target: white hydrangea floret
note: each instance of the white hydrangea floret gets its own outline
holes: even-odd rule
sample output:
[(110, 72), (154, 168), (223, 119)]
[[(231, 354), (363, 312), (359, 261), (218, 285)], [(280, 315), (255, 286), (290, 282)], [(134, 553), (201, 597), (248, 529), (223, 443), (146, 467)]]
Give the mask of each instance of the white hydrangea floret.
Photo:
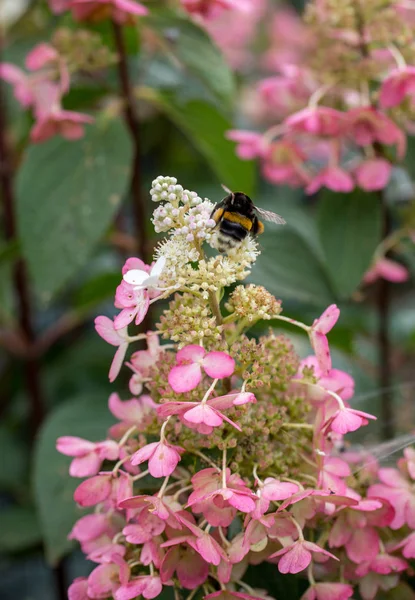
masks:
[(156, 202), (167, 201), (178, 204), (182, 200), (183, 188), (181, 185), (177, 184), (177, 179), (174, 177), (160, 175), (152, 182), (152, 186), (150, 192), (152, 201)]

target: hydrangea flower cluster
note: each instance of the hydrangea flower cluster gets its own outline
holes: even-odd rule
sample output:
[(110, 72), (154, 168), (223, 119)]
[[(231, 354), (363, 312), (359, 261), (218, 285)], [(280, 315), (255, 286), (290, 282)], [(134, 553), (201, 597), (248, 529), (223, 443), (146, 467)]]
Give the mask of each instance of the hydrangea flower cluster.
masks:
[(265, 127), (264, 133), (236, 129), (227, 133), (228, 137), (237, 143), (237, 154), (243, 159), (259, 158), (265, 178), (272, 183), (304, 188), (311, 195), (324, 186), (337, 192), (349, 192), (356, 186), (368, 191), (380, 190), (386, 187), (391, 177), (393, 166), (404, 158), (406, 151), (406, 135), (414, 133), (414, 91), (415, 71), (414, 20), (409, 18), (405, 3), (395, 0), (346, 0), (340, 3), (329, 0), (316, 0), (308, 3), (303, 20), (287, 9), (277, 10), (270, 26), (271, 46), (263, 57), (263, 67), (271, 73), (256, 84), (256, 91), (246, 103), (251, 117)]
[[(50, 43), (39, 43), (25, 56), (25, 71), (12, 63), (0, 63), (0, 78), (12, 85), (15, 98), (24, 109), (31, 109), (35, 122), (30, 133), (30, 140), (35, 143), (41, 143), (57, 135), (69, 140), (77, 140), (83, 137), (86, 125), (95, 121), (90, 115), (64, 109), (62, 105), (63, 97), (70, 91), (71, 77), (79, 73), (93, 72), (115, 62), (115, 56), (102, 43), (99, 35), (87, 30), (57, 29)], [(94, 22), (109, 18), (120, 24), (126, 24), (148, 13), (147, 8), (133, 0), (49, 0), (50, 9), (57, 14), (70, 10), (75, 20), (83, 22), (90, 21)]]
[[(165, 586), (203, 594), (203, 598), (269, 600), (266, 590), (253, 588), (243, 579), (248, 566), (270, 561), (281, 574), (305, 572), (310, 585), (302, 600), (347, 600), (358, 585), (363, 600), (374, 600), (378, 591), (398, 586), (400, 577), (409, 571), (408, 559), (414, 558), (415, 452), (408, 448), (396, 468), (364, 468), (367, 458), (348, 451), (338, 454), (344, 435), (366, 425), (375, 417), (350, 406), (355, 384), (350, 375), (332, 367), (327, 336), (340, 316), (334, 304), (308, 325), (283, 315), (281, 305), (263, 286), (241, 284), (226, 290), (245, 275), (241, 263), (252, 265), (258, 252), (252, 239), (235, 255), (213, 255), (215, 233), (208, 214), (213, 204), (180, 187), (174, 178), (160, 177), (153, 182), (151, 197), (159, 203), (153, 214), (157, 224), (164, 205), (171, 221), (167, 239), (158, 247), (155, 264), (146, 266), (139, 258), (129, 258), (122, 269), (123, 279), (116, 292), (115, 306), (122, 310), (113, 320), (100, 315), (95, 322), (98, 335), (117, 348), (109, 379), (115, 380), (130, 344), (145, 339), (148, 348), (134, 351), (126, 365), (132, 372), (130, 383), (131, 398), (123, 400), (114, 392), (109, 398), (109, 409), (116, 419), (105, 440), (94, 442), (69, 436), (58, 438), (57, 450), (71, 457), (70, 474), (83, 479), (73, 497), (80, 507), (94, 510), (77, 520), (69, 536), (78, 541), (94, 568), (88, 578), (77, 578), (69, 588), (69, 600), (156, 598)], [(307, 333), (313, 353), (301, 362), (288, 338), (270, 331), (258, 338), (248, 336), (250, 327), (261, 320), (287, 321)], [(130, 333), (131, 323), (140, 324), (149, 305), (175, 294), (154, 331)], [(186, 223), (190, 223), (196, 206), (204, 226), (195, 229), (212, 235), (187, 238)], [(174, 260), (178, 246), (189, 249)]]

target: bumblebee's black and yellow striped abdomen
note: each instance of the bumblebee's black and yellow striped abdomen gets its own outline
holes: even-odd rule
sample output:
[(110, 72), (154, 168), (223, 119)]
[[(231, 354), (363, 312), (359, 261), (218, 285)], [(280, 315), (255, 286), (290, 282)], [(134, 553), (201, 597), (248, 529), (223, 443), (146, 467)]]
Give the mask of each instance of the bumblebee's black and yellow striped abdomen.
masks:
[(215, 221), (219, 229), (218, 236), (218, 248), (219, 252), (226, 252), (240, 245), (245, 238), (250, 234), (255, 236), (263, 232), (264, 228), (263, 224), (258, 220), (252, 200), (246, 195), (240, 192), (236, 192), (228, 195), (214, 209), (211, 216)]

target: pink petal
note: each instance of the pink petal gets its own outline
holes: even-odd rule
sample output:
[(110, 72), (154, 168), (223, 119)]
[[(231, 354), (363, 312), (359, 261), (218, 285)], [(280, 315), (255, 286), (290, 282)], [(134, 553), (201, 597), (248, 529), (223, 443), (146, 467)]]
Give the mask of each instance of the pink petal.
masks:
[(148, 467), (151, 475), (156, 478), (170, 476), (172, 474), (180, 460), (180, 455), (177, 450), (177, 447), (170, 446), (161, 442), (157, 446), (156, 450), (150, 458), (148, 463)]
[(111, 595), (114, 581), (119, 571), (119, 566), (115, 564), (103, 564), (95, 568), (88, 577), (88, 595), (94, 598), (105, 598)]
[(122, 10), (130, 14), (134, 14), (138, 16), (144, 16), (148, 14), (148, 9), (143, 5), (132, 0), (114, 0), (114, 4), (117, 9)]
[(203, 347), (196, 345), (188, 345), (183, 348), (177, 352), (176, 359), (177, 363), (181, 364), (188, 361), (195, 362), (202, 360), (206, 353)]
[(158, 447), (160, 442), (155, 442), (148, 444), (143, 447), (133, 454), (131, 458), (131, 465), (138, 465), (146, 461), (151, 457)]
[(233, 374), (235, 367), (235, 362), (233, 358), (226, 353), (213, 351), (208, 353), (203, 360), (203, 367), (208, 376), (214, 379), (221, 379), (229, 377)]
[(196, 546), (197, 550), (202, 557), (207, 562), (216, 566), (220, 564), (222, 558), (226, 557), (226, 556), (220, 547), (210, 535), (205, 532), (196, 542)]
[(220, 426), (223, 422), (221, 417), (207, 404), (200, 404), (188, 411), (184, 415), (186, 420), (196, 424), (203, 423), (213, 427)]
[(135, 307), (123, 309), (114, 319), (114, 326), (115, 330), (119, 330), (124, 328), (128, 326), (134, 319), (138, 311), (138, 307), (136, 305)]
[(58, 53), (53, 47), (46, 43), (38, 43), (27, 55), (25, 61), (26, 68), (32, 71), (37, 70), (43, 68), (47, 63), (58, 60)]
[(142, 301), (138, 303), (137, 308), (137, 312), (135, 320), (135, 324), (137, 325), (141, 324), (145, 317), (147, 313), (149, 308), (150, 300), (149, 294), (145, 291), (144, 292), (141, 300)]
[(200, 364), (181, 365), (173, 367), (168, 376), (168, 381), (173, 390), (177, 393), (184, 393), (195, 389), (199, 384), (202, 378), (202, 374)]
[(387, 258), (383, 258), (377, 262), (377, 268), (378, 274), (386, 280), (396, 283), (408, 281), (409, 277), (409, 272), (407, 268), (400, 264)]
[(68, 456), (77, 457), (82, 456), (89, 453), (94, 451), (96, 447), (96, 444), (82, 438), (70, 436), (63, 436), (58, 438), (56, 444), (56, 449), (61, 453)]
[(329, 346), (327, 337), (323, 334), (315, 331), (312, 331), (310, 335), (310, 340), (314, 350), (320, 368), (323, 375), (326, 375), (331, 370), (332, 364)]
[(352, 537), (346, 545), (346, 551), (350, 560), (358, 564), (366, 560), (371, 560), (376, 557), (379, 552), (379, 537), (375, 529), (369, 528), (365, 528), (363, 529), (356, 529), (353, 533)]
[(81, 483), (76, 489), (74, 493), (74, 499), (79, 505), (84, 507), (93, 506), (106, 499), (111, 494), (111, 482), (109, 476), (97, 475)]
[(26, 108), (32, 105), (34, 101), (34, 97), (28, 76), (20, 68), (8, 63), (0, 63), (0, 78), (1, 78), (14, 86), (14, 93), (15, 97), (22, 106)]
[(325, 175), (325, 186), (330, 189), (336, 192), (342, 192), (346, 193), (351, 191), (354, 187), (354, 183), (352, 178), (347, 172), (342, 169), (338, 167), (333, 167), (328, 169)]
[[(300, 572), (307, 568), (311, 561), (312, 555), (301, 543), (296, 543), (287, 551), (283, 555), (278, 564), (278, 569), (282, 574), (290, 573), (295, 574)], [(278, 553), (274, 555), (275, 557)]]
[(68, 589), (68, 600), (89, 600), (87, 592), (88, 586), (88, 582), (86, 578), (76, 578), (73, 582)]
[(255, 508), (255, 501), (251, 495), (252, 494), (233, 493), (228, 500), (229, 504), (233, 507), (242, 512), (248, 513), (252, 512)]
[(106, 516), (102, 514), (91, 514), (80, 518), (75, 524), (67, 538), (70, 539), (74, 539), (80, 542), (86, 542), (100, 537), (108, 528), (108, 521)]
[(314, 321), (312, 328), (319, 333), (325, 334), (329, 333), (336, 323), (340, 315), (340, 311), (336, 305), (332, 304), (325, 310), (319, 318)]
[(261, 492), (261, 496), (267, 500), (272, 501), (277, 501), (284, 500), (290, 497), (294, 494), (299, 491), (299, 486), (295, 484), (287, 482), (281, 482), (273, 478), (266, 478), (264, 482), (264, 486)]
[(118, 346), (125, 341), (120, 332), (116, 331), (112, 320), (105, 316), (99, 316), (94, 320), (96, 332), (106, 341), (110, 344), (114, 346)]
[(114, 600), (131, 600), (141, 595), (145, 585), (141, 579), (139, 581), (135, 580), (130, 581), (120, 587), (115, 591), (114, 596)]
[[(163, 588), (160, 577), (154, 576), (149, 576), (145, 578), (147, 580), (145, 588), (142, 593), (143, 597), (149, 600), (156, 598), (161, 594)], [(140, 557), (142, 559), (142, 553)]]
[(370, 159), (363, 162), (358, 166), (355, 172), (357, 182), (360, 187), (366, 191), (376, 191), (384, 189), (388, 185), (392, 170), (392, 166), (390, 162), (382, 158), (373, 158), (375, 159)]
[(119, 347), (115, 353), (113, 360), (110, 367), (109, 376), (109, 380), (111, 383), (115, 380), (118, 375), (120, 371), (127, 351), (129, 344), (128, 342), (123, 342)]
[(70, 465), (69, 474), (73, 477), (87, 477), (95, 475), (99, 472), (102, 462), (102, 458), (95, 452), (90, 452), (92, 453), (74, 459)]

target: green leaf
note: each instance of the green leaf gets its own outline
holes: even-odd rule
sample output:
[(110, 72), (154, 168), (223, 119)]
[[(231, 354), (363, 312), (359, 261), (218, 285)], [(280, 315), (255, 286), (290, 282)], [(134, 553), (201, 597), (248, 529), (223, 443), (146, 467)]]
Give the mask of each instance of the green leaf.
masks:
[(77, 292), (74, 299), (74, 302), (77, 309), (83, 312), (88, 310), (107, 299), (113, 297), (116, 289), (120, 282), (120, 275), (119, 270), (115, 272), (102, 273), (94, 277), (85, 283)]
[(67, 536), (76, 520), (83, 515), (73, 500), (73, 494), (76, 487), (81, 483), (82, 479), (74, 479), (69, 476), (68, 470), (71, 459), (58, 453), (55, 448), (56, 440), (59, 436), (68, 435), (78, 436), (93, 441), (105, 439), (107, 430), (114, 420), (109, 411), (104, 398), (86, 395), (76, 397), (58, 407), (43, 424), (35, 449), (34, 479), (35, 487), (35, 497), (45, 546), (46, 556), (50, 564), (54, 565), (72, 548), (72, 542), (67, 540)]
[(326, 265), (335, 289), (340, 298), (348, 298), (358, 286), (373, 257), (375, 250), (381, 239), (381, 205), (380, 198), (375, 194), (357, 190), (349, 194), (339, 194), (326, 190), (321, 195), (318, 217), (318, 224), (321, 242), (324, 251)]
[(27, 453), (28, 451), (20, 436), (10, 431), (4, 423), (0, 427), (0, 447), (2, 450), (2, 459), (0, 462), (0, 489), (19, 494), (24, 488), (27, 477), (28, 465)]
[[(267, 223), (267, 231), (260, 239), (262, 253), (259, 257), (250, 277), (251, 281), (263, 285), (278, 298), (285, 300), (294, 300), (319, 306), (329, 303), (333, 300), (333, 294), (323, 266), (314, 248), (293, 228), (288, 225), (280, 228)], [(271, 227), (275, 227), (275, 231), (270, 231)]]
[(164, 9), (158, 11), (154, 9), (149, 17), (143, 20), (144, 24), (155, 31), (158, 36), (163, 40), (163, 51), (167, 58), (171, 58), (174, 65), (200, 80), (222, 105), (225, 104), (229, 109), (235, 96), (235, 88), (233, 75), (220, 50), (214, 44), (210, 36), (201, 28), (186, 18), (178, 16), (175, 12)]
[(41, 542), (41, 530), (34, 509), (13, 506), (4, 508), (0, 512), (0, 529), (1, 533), (0, 540), (0, 552), (17, 552), (31, 547)]
[(154, 90), (144, 90), (145, 98), (160, 108), (190, 140), (204, 157), (216, 175), (219, 183), (223, 183), (232, 189), (242, 190), (249, 195), (253, 194), (255, 172), (254, 165), (251, 161), (241, 161), (236, 155), (234, 150), (235, 144), (225, 138), (225, 132), (231, 128), (231, 124), (214, 106), (203, 101), (193, 101), (180, 103), (172, 94), (155, 92)]
[(87, 263), (92, 251), (105, 232), (119, 206), (128, 184), (132, 152), (130, 138), (121, 120), (107, 122), (98, 122), (87, 127), (85, 137), (78, 141), (69, 141), (56, 137), (43, 144), (30, 146), (25, 157), (18, 176), (17, 189), (17, 210), (19, 231), (24, 255), (37, 292), (44, 302), (48, 302), (77, 271)]

